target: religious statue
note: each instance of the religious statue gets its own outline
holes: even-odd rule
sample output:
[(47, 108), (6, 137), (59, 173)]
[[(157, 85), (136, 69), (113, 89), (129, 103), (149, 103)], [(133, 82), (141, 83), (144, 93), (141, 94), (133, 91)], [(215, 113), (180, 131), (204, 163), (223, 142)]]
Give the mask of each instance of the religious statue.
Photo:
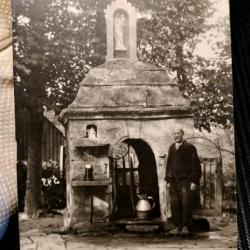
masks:
[(105, 15), (107, 27), (107, 53), (106, 60), (108, 61), (116, 59), (121, 60), (119, 59), (124, 59), (133, 61), (137, 61), (137, 52), (136, 23), (136, 10), (128, 0), (113, 0), (107, 7), (105, 11)]
[(125, 44), (125, 40), (126, 24), (126, 17), (124, 13), (118, 12), (115, 14), (114, 21), (114, 32), (115, 50), (118, 51), (126, 51), (127, 49)]
[(89, 124), (91, 125), (87, 125), (86, 130), (86, 134), (85, 138), (86, 137), (90, 139), (96, 139), (97, 137), (97, 127), (95, 125)]

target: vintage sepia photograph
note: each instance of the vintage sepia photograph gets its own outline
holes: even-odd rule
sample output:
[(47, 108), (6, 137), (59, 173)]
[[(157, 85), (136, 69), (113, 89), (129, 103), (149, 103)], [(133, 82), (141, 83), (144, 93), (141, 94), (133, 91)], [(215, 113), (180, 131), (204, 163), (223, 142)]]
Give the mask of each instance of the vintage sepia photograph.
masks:
[(8, 93), (13, 99), (9, 106), (13, 116), (8, 118), (14, 133), (16, 152), (12, 157), (16, 170), (18, 203), (20, 250), (41, 250), (58, 249), (62, 250), (99, 249), (237, 249), (236, 190), (233, 108), (233, 96), (229, 8), (228, 0), (123, 0), (12, 0), (12, 42), (0, 48), (0, 57), (4, 58), (8, 49), (13, 52), (13, 80), (9, 84)]

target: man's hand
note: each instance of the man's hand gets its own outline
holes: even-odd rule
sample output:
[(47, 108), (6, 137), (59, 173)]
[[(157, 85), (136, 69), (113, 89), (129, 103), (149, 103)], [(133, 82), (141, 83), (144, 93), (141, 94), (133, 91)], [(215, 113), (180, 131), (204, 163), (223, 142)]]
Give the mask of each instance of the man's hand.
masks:
[(190, 189), (192, 190), (190, 191), (195, 191), (197, 189), (197, 185), (193, 183), (191, 183)]
[(167, 183), (167, 187), (169, 190), (170, 186), (170, 183), (168, 181)]

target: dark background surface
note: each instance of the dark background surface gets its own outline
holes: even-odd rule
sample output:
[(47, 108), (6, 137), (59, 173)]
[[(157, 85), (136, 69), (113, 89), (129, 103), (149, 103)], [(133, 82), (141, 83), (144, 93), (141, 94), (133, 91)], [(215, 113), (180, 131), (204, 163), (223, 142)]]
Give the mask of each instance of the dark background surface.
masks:
[(16, 213), (9, 218), (9, 223), (5, 234), (1, 240), (0, 241), (0, 250), (18, 250), (20, 249), (19, 234), (18, 215), (17, 211)]
[(250, 82), (249, 84), (250, 78), (250, 0), (231, 0), (230, 3), (231, 33), (232, 41), (233, 78), (234, 88), (234, 95), (235, 139), (236, 163), (237, 185), (237, 202), (238, 210), (237, 208), (238, 222), (238, 249), (250, 249), (250, 234), (249, 230), (250, 220), (249, 216), (250, 212)]

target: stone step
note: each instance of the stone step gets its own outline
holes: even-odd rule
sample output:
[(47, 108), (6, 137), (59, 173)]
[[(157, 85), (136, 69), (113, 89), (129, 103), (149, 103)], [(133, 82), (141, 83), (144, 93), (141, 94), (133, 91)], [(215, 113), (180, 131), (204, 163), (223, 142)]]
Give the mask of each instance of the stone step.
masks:
[(134, 218), (130, 219), (123, 219), (116, 221), (116, 224), (123, 227), (126, 231), (138, 233), (152, 233), (156, 232), (160, 230), (163, 223), (161, 220), (157, 219), (153, 219), (149, 220), (150, 219), (145, 220), (141, 220)]
[(156, 232), (160, 230), (160, 225), (143, 225), (138, 224), (136, 225), (127, 225), (126, 224), (125, 229), (130, 232), (143, 233), (152, 233)]
[(121, 219), (116, 221), (116, 224), (121, 225), (162, 225), (163, 222), (159, 219), (154, 219), (140, 220), (136, 218), (132, 218), (130, 219)]

